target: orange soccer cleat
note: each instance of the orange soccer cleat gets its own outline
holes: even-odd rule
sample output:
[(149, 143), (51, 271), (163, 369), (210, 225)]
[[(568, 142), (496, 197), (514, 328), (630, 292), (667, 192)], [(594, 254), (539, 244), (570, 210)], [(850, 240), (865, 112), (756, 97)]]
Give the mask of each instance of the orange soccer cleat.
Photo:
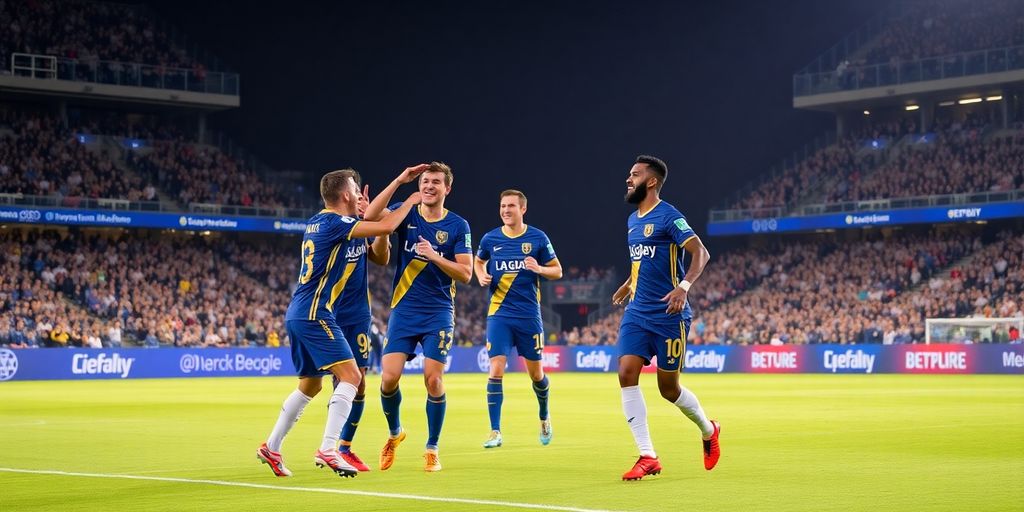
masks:
[(393, 438), (389, 437), (384, 447), (381, 452), (379, 468), (382, 472), (390, 468), (394, 462), (395, 452), (400, 443), (406, 438), (406, 433), (403, 429), (398, 436)]
[(712, 420), (711, 422), (714, 427), (714, 432), (710, 439), (706, 440), (703, 440), (703, 450), (704, 466), (706, 470), (712, 470), (716, 465), (720, 457), (721, 452), (720, 451), (719, 436), (721, 429), (720, 424), (716, 421)]
[(662, 469), (659, 461), (656, 457), (640, 456), (639, 458), (631, 470), (622, 475), (622, 480), (639, 480), (648, 475), (656, 475), (660, 473)]

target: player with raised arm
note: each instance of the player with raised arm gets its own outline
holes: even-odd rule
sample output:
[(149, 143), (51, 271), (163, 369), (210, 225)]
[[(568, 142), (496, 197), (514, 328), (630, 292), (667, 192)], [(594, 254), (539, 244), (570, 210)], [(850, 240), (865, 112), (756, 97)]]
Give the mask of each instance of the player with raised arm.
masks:
[[(705, 469), (710, 470), (717, 464), (720, 454), (718, 421), (708, 420), (695, 394), (679, 384), (679, 377), (685, 352), (685, 343), (692, 316), (686, 293), (701, 274), (711, 256), (679, 210), (658, 197), (667, 177), (667, 165), (654, 156), (640, 155), (630, 170), (627, 179), (626, 201), (637, 206), (637, 211), (629, 215), (627, 232), (631, 265), (630, 277), (613, 295), (614, 304), (628, 303), (618, 334), (619, 374), (623, 411), (641, 455), (631, 470), (622, 475), (623, 480), (639, 480), (645, 476), (659, 474), (662, 468), (653, 447), (647, 423), (647, 409), (639, 384), (641, 369), (657, 356), (657, 380), (661, 396), (679, 408), (685, 416), (699, 427), (702, 437)], [(686, 269), (681, 248), (691, 255), (691, 265)]]
[(487, 314), (487, 348), (490, 364), (487, 387), (487, 401), (491, 432), (483, 447), (488, 448), (500, 447), (503, 441), (500, 426), (503, 391), (502, 382), (508, 356), (512, 348), (525, 359), (533, 390), (538, 400), (541, 444), (548, 445), (553, 437), (548, 408), (549, 381), (543, 370), (541, 361), (544, 344), (544, 336), (540, 308), (540, 279), (556, 280), (562, 278), (562, 269), (550, 241), (545, 233), (538, 228), (524, 224), (523, 217), (527, 210), (527, 197), (519, 190), (505, 190), (500, 195), (499, 214), (503, 225), (485, 234), (481, 239), (474, 265), (479, 284), (489, 287), (490, 301)]
[[(441, 471), (438, 443), (445, 415), (446, 403), (443, 376), (448, 352), (452, 345), (454, 332), (454, 299), (457, 282), (468, 283), (472, 276), (472, 242), (469, 224), (462, 218), (444, 208), (445, 198), (451, 191), (453, 175), (447, 164), (432, 162), (419, 178), (420, 206), (409, 213), (396, 231), (398, 252), (390, 319), (382, 357), (381, 398), (390, 433), (380, 457), (380, 470), (386, 470), (392, 466), (397, 448), (406, 437), (399, 418), (401, 399), (399, 383), (406, 361), (414, 359), (416, 346), (421, 345), (424, 358), (424, 381), (427, 392), (426, 412), (428, 425), (428, 434), (424, 456), (426, 471)], [(367, 219), (374, 219), (381, 212), (372, 203), (365, 214)], [(394, 192), (400, 184), (396, 179), (380, 195), (385, 196)]]
[[(371, 347), (370, 338), (370, 328), (371, 318), (367, 261), (383, 266), (388, 264), (390, 253), (389, 236), (379, 236), (360, 244), (354, 244), (346, 249), (345, 264), (341, 277), (331, 290), (331, 302), (336, 321), (351, 349), (361, 376), (350, 414), (341, 431), (339, 453), (344, 460), (361, 472), (370, 471), (369, 467), (352, 451), (351, 446), (364, 410), (365, 400), (365, 379)], [(427, 167), (425, 163), (404, 170), (397, 180), (401, 183), (411, 183)], [(357, 208), (361, 219), (369, 205), (369, 187), (364, 185)], [(381, 198), (381, 204), (385, 204), (390, 199), (390, 195)], [(361, 184), (357, 173), (355, 177), (357, 185)], [(335, 387), (338, 382), (335, 378)]]
[(355, 218), (360, 194), (355, 171), (348, 169), (326, 173), (321, 179), (320, 188), (325, 208), (308, 220), (301, 247), (301, 263), (298, 282), (286, 314), (285, 323), (290, 340), (293, 363), (299, 378), (297, 389), (286, 398), (276, 423), (268, 439), (257, 449), (257, 457), (279, 477), (290, 476), (280, 451), (283, 440), (312, 398), (321, 391), (323, 375), (331, 373), (338, 382), (329, 402), (327, 419), (321, 446), (314, 456), (314, 463), (320, 467), (328, 467), (340, 476), (356, 476), (357, 470), (342, 459), (337, 449), (340, 431), (350, 413), (361, 375), (350, 348), (337, 324), (332, 309), (331, 292), (341, 278), (345, 265), (338, 264), (340, 254), (342, 258), (354, 244), (365, 244), (364, 238), (386, 236), (395, 230), (420, 199), (418, 193), (414, 193), (393, 213), (376, 222), (359, 221)]

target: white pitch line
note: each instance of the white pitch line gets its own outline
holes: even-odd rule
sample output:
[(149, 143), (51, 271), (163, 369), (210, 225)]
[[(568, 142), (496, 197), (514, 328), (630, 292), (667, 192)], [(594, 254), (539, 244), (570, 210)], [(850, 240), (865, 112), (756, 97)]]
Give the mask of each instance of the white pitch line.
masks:
[(215, 480), (131, 475), (127, 474), (84, 473), (53, 470), (38, 470), (0, 467), (0, 472), (28, 474), (134, 480), (195, 484), (250, 488), (281, 491), (290, 491), (350, 495), (404, 500), (425, 501), (531, 509), (571, 512), (613, 512), (608, 510), (590, 509), (552, 505), (510, 502), (491, 500), (429, 496), (327, 488), (284, 486)]

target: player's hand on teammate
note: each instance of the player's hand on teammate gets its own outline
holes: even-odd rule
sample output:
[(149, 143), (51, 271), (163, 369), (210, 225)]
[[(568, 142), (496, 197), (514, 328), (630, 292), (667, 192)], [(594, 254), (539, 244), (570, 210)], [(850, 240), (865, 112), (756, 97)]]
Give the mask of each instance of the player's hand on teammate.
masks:
[(620, 305), (624, 304), (627, 300), (629, 296), (630, 292), (630, 288), (628, 282), (619, 287), (613, 295), (612, 300), (613, 305)]
[(438, 254), (427, 240), (426, 240), (421, 236), (419, 236), (419, 242), (415, 246), (415, 250), (416, 254), (425, 258), (430, 261), (438, 257)]
[(541, 267), (535, 258), (527, 256), (524, 261), (526, 269), (532, 272), (537, 273), (541, 273)]
[(360, 217), (363, 217), (367, 208), (369, 205), (369, 185), (364, 185), (360, 199), (357, 202), (357, 212)]
[(492, 276), (484, 270), (484, 271), (477, 273), (477, 277), (480, 287), (486, 287), (490, 285), (492, 281)]
[(675, 287), (673, 290), (660, 299), (663, 302), (667, 302), (668, 306), (665, 312), (671, 314), (679, 313), (683, 308), (687, 299), (687, 291), (686, 291), (679, 287)]
[(429, 164), (423, 163), (415, 166), (406, 168), (398, 177), (398, 181), (402, 184), (410, 183), (416, 180), (420, 174), (422, 174), (429, 166)]

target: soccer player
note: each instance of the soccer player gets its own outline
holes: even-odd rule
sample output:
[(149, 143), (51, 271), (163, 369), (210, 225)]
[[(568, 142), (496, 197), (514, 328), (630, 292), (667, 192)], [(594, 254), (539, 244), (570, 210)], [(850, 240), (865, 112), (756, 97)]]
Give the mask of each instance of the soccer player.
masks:
[(415, 192), (393, 213), (376, 222), (358, 221), (355, 217), (360, 194), (357, 184), (358, 175), (351, 169), (328, 172), (321, 178), (320, 189), (325, 208), (309, 219), (301, 247), (301, 262), (298, 283), (286, 314), (285, 324), (291, 343), (292, 358), (299, 379), (297, 388), (284, 402), (278, 419), (268, 439), (257, 449), (257, 457), (271, 468), (277, 477), (291, 476), (279, 451), (284, 438), (310, 401), (321, 389), (323, 375), (329, 371), (339, 382), (330, 399), (327, 420), (321, 446), (314, 456), (314, 463), (319, 467), (328, 467), (340, 476), (356, 476), (357, 470), (341, 458), (337, 449), (340, 431), (350, 412), (361, 376), (350, 348), (336, 322), (330, 295), (343, 274), (343, 265), (337, 265), (339, 253), (344, 256), (354, 244), (365, 244), (364, 238), (387, 235), (396, 229), (404, 217), (421, 198)]
[(532, 387), (538, 401), (541, 426), (539, 438), (542, 445), (548, 445), (553, 437), (548, 408), (549, 381), (544, 373), (541, 362), (544, 344), (544, 336), (540, 310), (540, 278), (555, 280), (562, 277), (562, 269), (551, 243), (545, 233), (538, 228), (524, 224), (523, 217), (527, 210), (527, 197), (519, 190), (504, 190), (500, 196), (499, 214), (503, 225), (489, 232), (481, 239), (474, 265), (479, 284), (489, 287), (490, 297), (487, 320), (487, 347), (490, 365), (487, 387), (487, 401), (491, 427), (489, 438), (484, 443), (484, 448), (496, 448), (502, 445), (500, 422), (503, 393), (502, 381), (508, 356), (512, 347), (525, 359), (528, 373), (533, 383)]
[[(367, 260), (381, 266), (388, 265), (390, 250), (389, 238), (385, 235), (348, 246), (344, 255), (345, 264), (341, 277), (331, 290), (331, 306), (337, 323), (350, 347), (361, 376), (350, 414), (341, 431), (339, 453), (344, 460), (361, 472), (370, 471), (369, 467), (352, 451), (351, 446), (363, 412), (365, 403), (365, 380), (371, 348), (370, 337), (371, 314), (368, 281)], [(404, 170), (397, 180), (401, 183), (410, 183), (428, 167), (425, 163)], [(364, 215), (369, 203), (369, 187), (364, 185), (357, 208), (359, 216)], [(382, 199), (382, 204), (389, 200), (389, 196)], [(360, 185), (357, 174), (356, 181)]]
[[(401, 395), (399, 381), (406, 361), (413, 359), (416, 346), (421, 345), (424, 358), (424, 380), (427, 392), (426, 412), (428, 425), (428, 435), (424, 457), (426, 471), (440, 471), (442, 467), (438, 455), (438, 443), (445, 415), (446, 401), (442, 377), (448, 352), (453, 343), (455, 282), (468, 283), (472, 276), (472, 242), (469, 223), (444, 207), (445, 198), (451, 191), (453, 176), (451, 169), (444, 163), (432, 162), (419, 178), (420, 206), (409, 213), (396, 231), (398, 252), (391, 311), (382, 359), (381, 400), (391, 433), (380, 455), (380, 470), (387, 470), (393, 465), (396, 448), (407, 437), (399, 418)], [(394, 192), (400, 184), (395, 180), (380, 195), (386, 196)], [(365, 214), (370, 220), (380, 213), (372, 203)]]
[[(667, 177), (667, 165), (654, 156), (640, 155), (630, 170), (626, 182), (626, 201), (637, 206), (637, 211), (629, 216), (627, 232), (631, 265), (630, 277), (613, 295), (614, 304), (628, 303), (618, 334), (619, 373), (623, 410), (641, 455), (632, 468), (622, 476), (623, 480), (638, 480), (647, 475), (659, 474), (662, 468), (655, 452), (648, 428), (646, 404), (638, 383), (642, 367), (649, 364), (652, 357), (657, 356), (657, 381), (662, 397), (677, 406), (687, 418), (698, 426), (702, 434), (705, 469), (712, 470), (720, 456), (719, 423), (708, 419), (694, 393), (679, 384), (679, 377), (685, 352), (685, 342), (692, 316), (686, 293), (701, 274), (711, 256), (679, 210), (658, 197)], [(691, 265), (685, 269), (681, 248), (691, 255)]]

